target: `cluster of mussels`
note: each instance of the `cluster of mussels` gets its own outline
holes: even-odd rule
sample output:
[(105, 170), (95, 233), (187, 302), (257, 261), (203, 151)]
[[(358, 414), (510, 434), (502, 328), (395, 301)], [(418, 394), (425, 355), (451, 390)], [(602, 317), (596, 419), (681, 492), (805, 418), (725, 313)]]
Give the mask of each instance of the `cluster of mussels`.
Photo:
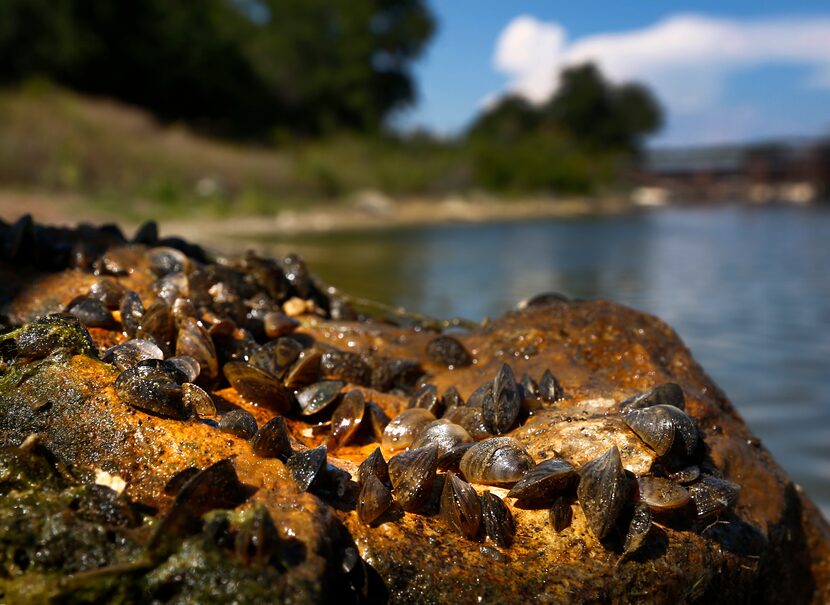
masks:
[[(537, 381), (525, 374), (518, 382), (508, 364), (464, 401), (454, 386), (440, 395), (433, 384), (419, 385), (425, 372), (416, 360), (390, 358), (373, 351), (343, 351), (295, 330), (301, 325), (296, 317), (310, 313), (333, 319), (358, 318), (345, 302), (319, 288), (300, 259), (292, 255), (278, 261), (252, 256), (211, 261), (175, 240), (159, 241), (153, 225), (142, 227), (130, 245), (113, 247), (86, 263), (99, 277), (86, 294), (70, 301), (65, 314), (45, 317), (31, 325), (40, 332), (10, 333), (23, 356), (43, 355), (69, 337), (60, 328), (75, 320), (89, 327), (123, 332), (129, 339), (106, 350), (101, 357), (121, 370), (114, 387), (119, 398), (135, 408), (172, 419), (196, 418), (249, 441), (255, 454), (284, 460), (301, 489), (342, 498), (349, 490), (351, 475), (327, 462), (327, 452), (355, 440), (362, 425), (393, 456), (386, 462), (379, 447), (359, 465), (357, 511), (364, 524), (375, 525), (397, 506), (410, 513), (429, 509), (437, 477), (443, 481), (439, 503), (441, 517), (461, 534), (474, 540), (484, 532), (498, 546), (509, 547), (516, 531), (510, 509), (497, 494), (485, 490), (480, 496), (470, 483), (510, 488), (506, 496), (525, 508), (548, 508), (553, 526), (558, 532), (570, 524), (573, 499), (577, 498), (591, 531), (606, 545), (616, 540), (629, 553), (642, 545), (654, 518), (671, 523), (686, 514), (703, 521), (722, 512), (735, 501), (739, 487), (722, 479), (704, 463), (705, 449), (693, 419), (684, 412), (684, 394), (676, 384), (661, 385), (621, 403), (620, 417), (657, 455), (652, 475), (635, 477), (623, 468), (617, 447), (578, 469), (559, 456), (536, 463), (519, 441), (507, 435), (525, 418), (553, 405), (565, 395), (550, 370)], [(238, 409), (219, 415), (209, 392), (228, 382), (243, 397), (278, 414), (260, 428), (251, 413)], [(329, 422), (331, 430), (323, 446), (295, 451), (284, 416)], [(458, 339), (442, 334), (430, 342), (425, 353), (434, 361), (451, 368), (469, 366), (473, 358)], [(409, 407), (392, 420), (358, 388), (342, 393), (347, 383), (386, 392), (413, 393)], [(144, 265), (155, 275), (153, 301), (146, 301), (112, 277), (128, 274)], [(93, 347), (87, 336), (75, 347)]]

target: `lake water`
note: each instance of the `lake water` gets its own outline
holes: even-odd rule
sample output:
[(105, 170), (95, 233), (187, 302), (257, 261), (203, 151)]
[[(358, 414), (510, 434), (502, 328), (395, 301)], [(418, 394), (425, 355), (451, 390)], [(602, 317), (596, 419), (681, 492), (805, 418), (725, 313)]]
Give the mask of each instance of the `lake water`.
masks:
[(373, 232), (305, 237), (260, 245), (269, 255), (297, 250), (321, 279), (347, 292), (438, 317), (459, 316), (475, 320), (501, 314), (522, 299), (543, 291), (558, 291), (577, 298), (607, 298), (659, 316), (675, 328), (705, 369), (727, 393), (749, 424), (796, 481), (818, 502), (827, 517), (830, 512), (830, 208), (813, 208), (732, 206), (700, 209), (664, 209), (623, 217), (516, 222), (495, 224), (435, 226)]

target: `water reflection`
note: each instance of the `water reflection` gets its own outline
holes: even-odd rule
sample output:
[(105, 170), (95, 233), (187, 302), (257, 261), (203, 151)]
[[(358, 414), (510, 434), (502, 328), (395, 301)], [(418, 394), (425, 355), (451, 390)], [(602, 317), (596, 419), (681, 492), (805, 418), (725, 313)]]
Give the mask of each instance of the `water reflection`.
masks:
[(410, 229), (381, 233), (351, 233), (272, 242), (261, 245), (268, 253), (301, 252), (320, 278), (349, 292), (439, 317), (459, 316), (476, 319), (500, 314), (521, 299), (545, 290), (559, 291), (579, 298), (609, 298), (657, 315), (675, 328), (710, 375), (724, 388), (746, 419), (797, 481), (802, 482), (826, 511), (830, 511), (830, 394), (830, 212), (824, 209), (727, 207), (696, 210), (670, 210), (625, 217)]

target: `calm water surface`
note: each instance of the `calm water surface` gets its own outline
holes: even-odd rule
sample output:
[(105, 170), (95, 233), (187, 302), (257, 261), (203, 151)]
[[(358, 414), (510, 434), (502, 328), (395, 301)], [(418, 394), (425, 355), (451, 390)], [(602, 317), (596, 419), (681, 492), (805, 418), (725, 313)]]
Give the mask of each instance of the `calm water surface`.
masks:
[(416, 228), (386, 232), (340, 234), (271, 242), (260, 247), (272, 254), (294, 250), (302, 254), (319, 277), (347, 292), (439, 317), (459, 316), (477, 320), (503, 313), (521, 299), (543, 291), (559, 291), (578, 298), (608, 298), (659, 316), (675, 328), (705, 369), (727, 393), (747, 421), (793, 477), (830, 513), (830, 208), (725, 208), (690, 210), (669, 209), (620, 218), (602, 218)]

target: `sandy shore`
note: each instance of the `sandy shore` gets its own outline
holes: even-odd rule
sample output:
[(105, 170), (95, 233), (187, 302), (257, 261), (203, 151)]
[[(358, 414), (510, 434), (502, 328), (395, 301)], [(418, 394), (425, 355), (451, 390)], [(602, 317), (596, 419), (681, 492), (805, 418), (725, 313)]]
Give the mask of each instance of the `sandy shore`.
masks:
[[(484, 198), (464, 198), (392, 200), (379, 194), (366, 194), (340, 204), (314, 207), (304, 211), (286, 210), (271, 215), (249, 215), (225, 217), (186, 217), (161, 222), (161, 234), (174, 234), (200, 242), (231, 242), (246, 238), (377, 229), (452, 223), (476, 223), (539, 218), (566, 218), (584, 216), (623, 214), (632, 210), (632, 203), (624, 197), (580, 198), (526, 198), (518, 199)], [(129, 234), (137, 225), (115, 215), (97, 210), (77, 196), (0, 191), (0, 219), (14, 221), (24, 213), (30, 213), (37, 221), (49, 224), (76, 225), (81, 222), (116, 222)]]

